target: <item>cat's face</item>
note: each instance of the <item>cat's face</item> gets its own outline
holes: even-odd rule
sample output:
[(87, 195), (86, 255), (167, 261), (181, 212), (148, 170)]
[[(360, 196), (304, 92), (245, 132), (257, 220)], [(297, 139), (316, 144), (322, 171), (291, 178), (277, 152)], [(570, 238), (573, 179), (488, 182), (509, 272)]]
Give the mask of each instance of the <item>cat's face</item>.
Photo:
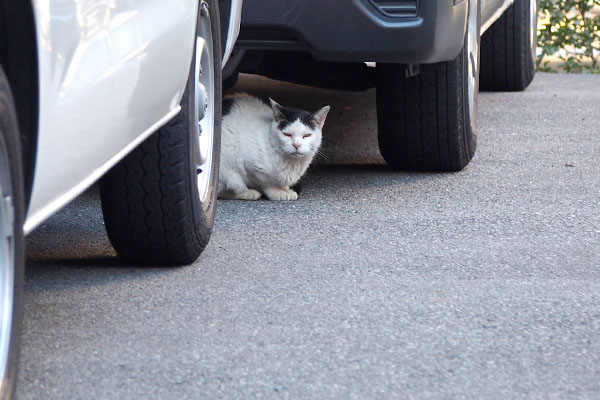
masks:
[(318, 150), (320, 146), (322, 137), (322, 130), (324, 122), (330, 107), (327, 106), (312, 114), (308, 112), (282, 106), (270, 99), (273, 112), (273, 132), (276, 136), (281, 149), (284, 154), (294, 158), (312, 157)]

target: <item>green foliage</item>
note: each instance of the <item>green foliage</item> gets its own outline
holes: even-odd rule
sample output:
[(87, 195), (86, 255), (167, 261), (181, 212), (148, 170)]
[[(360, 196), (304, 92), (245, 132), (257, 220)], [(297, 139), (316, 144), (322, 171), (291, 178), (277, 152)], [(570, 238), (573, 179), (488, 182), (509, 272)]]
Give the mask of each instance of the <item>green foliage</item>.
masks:
[(554, 72), (544, 58), (549, 55), (557, 54), (562, 61), (560, 68), (569, 73), (600, 73), (600, 11), (600, 0), (540, 0), (540, 21), (538, 33), (538, 45), (542, 52), (537, 61), (538, 70), (550, 72)]

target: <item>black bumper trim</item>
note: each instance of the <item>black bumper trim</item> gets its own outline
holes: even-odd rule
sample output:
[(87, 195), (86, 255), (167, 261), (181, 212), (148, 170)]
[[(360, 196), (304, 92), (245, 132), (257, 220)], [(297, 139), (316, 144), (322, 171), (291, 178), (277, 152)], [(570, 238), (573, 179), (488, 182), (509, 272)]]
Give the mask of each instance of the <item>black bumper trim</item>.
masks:
[[(418, 15), (412, 18), (392, 18), (381, 14), (369, 0), (266, 0), (245, 0), (242, 19), (242, 29), (237, 45), (242, 48), (260, 50), (301, 50), (310, 52), (316, 59), (325, 61), (362, 62), (369, 61), (395, 63), (431, 63), (450, 60), (456, 57), (462, 46), (467, 18), (467, 1), (454, 5), (452, 0), (428, 0), (419, 2)], [(274, 32), (272, 39), (266, 36), (257, 37), (256, 32)], [(285, 40), (278, 38), (276, 32), (285, 32)]]

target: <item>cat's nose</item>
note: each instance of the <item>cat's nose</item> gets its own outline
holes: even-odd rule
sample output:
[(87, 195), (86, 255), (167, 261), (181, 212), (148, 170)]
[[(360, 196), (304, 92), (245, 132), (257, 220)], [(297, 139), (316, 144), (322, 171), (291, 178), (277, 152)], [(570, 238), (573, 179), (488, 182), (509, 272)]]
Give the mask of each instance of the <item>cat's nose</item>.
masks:
[(296, 149), (299, 149), (301, 147), (301, 143), (293, 143), (293, 147)]

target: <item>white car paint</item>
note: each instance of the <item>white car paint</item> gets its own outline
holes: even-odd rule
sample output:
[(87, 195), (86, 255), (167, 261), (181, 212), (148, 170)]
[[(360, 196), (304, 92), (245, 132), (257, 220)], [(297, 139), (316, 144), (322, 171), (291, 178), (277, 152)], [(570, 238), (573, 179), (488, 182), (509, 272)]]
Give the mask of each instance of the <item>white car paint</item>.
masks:
[[(514, 0), (496, 0), (497, 3), (501, 3), (500, 7), (497, 7), (497, 4), (493, 4), (493, 8), (489, 8), (487, 7), (484, 9), (485, 15), (482, 15), (482, 21), (484, 21), (481, 27), (481, 35), (497, 20), (501, 17), (505, 10), (513, 4)], [(488, 13), (488, 9), (495, 10), (491, 15), (487, 15)], [(488, 5), (488, 1), (484, 2), (484, 7), (487, 3)]]
[(230, 23), (228, 29), (228, 37), (226, 43), (225, 50), (222, 63), (223, 69), (228, 61), (230, 56), (233, 51), (234, 46), (239, 34), (240, 29), (240, 25), (242, 13), (242, 7), (243, 3), (242, 0), (233, 0), (231, 8), (230, 17)]
[[(40, 101), (38, 145), (32, 196), (24, 228), (27, 234), (61, 207), (82, 192), (152, 133), (180, 111), (179, 105), (188, 76), (195, 39), (195, 27), (199, 0), (33, 0), (37, 34)], [(231, 14), (237, 20), (230, 24), (227, 47), (230, 52), (239, 31), (239, 21), (242, 0), (233, 0)]]

